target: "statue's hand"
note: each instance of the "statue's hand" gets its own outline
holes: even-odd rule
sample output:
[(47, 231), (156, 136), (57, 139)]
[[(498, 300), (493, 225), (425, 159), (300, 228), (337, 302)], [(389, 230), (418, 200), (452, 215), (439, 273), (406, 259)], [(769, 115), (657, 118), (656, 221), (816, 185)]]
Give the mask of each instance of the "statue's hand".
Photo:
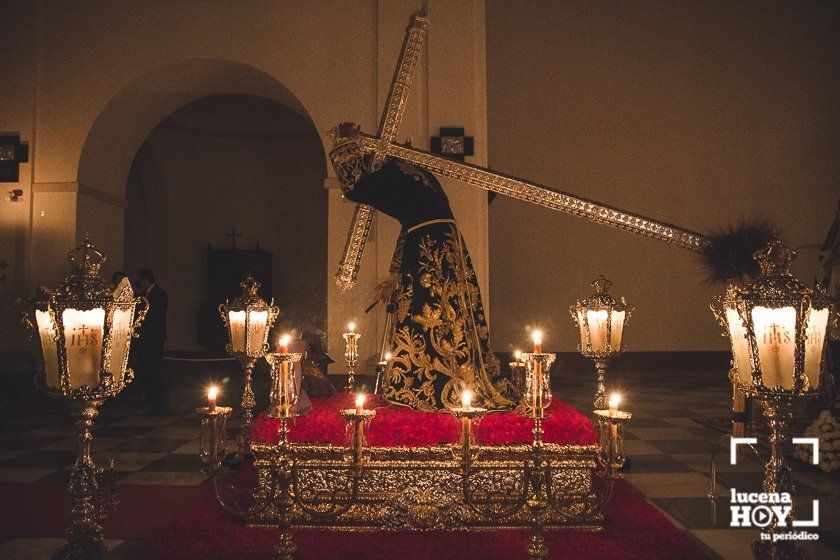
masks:
[(374, 293), (375, 301), (381, 302), (387, 306), (391, 302), (398, 285), (399, 279), (399, 273), (391, 273), (388, 278), (377, 285), (374, 289)]

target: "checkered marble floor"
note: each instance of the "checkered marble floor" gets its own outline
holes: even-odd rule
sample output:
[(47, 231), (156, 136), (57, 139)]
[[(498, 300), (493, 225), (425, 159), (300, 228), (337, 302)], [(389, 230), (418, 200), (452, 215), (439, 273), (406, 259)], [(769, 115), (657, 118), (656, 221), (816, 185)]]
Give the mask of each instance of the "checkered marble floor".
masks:
[[(739, 465), (729, 465), (729, 440), (722, 441), (718, 452), (717, 491), (720, 497), (714, 503), (707, 497), (711, 489), (710, 465), (712, 450), (729, 430), (730, 389), (724, 372), (618, 372), (608, 374), (608, 388), (620, 391), (623, 398), (622, 408), (633, 413), (626, 431), (626, 450), (632, 461), (625, 478), (676, 524), (688, 530), (708, 553), (710, 558), (741, 559), (751, 558), (751, 544), (758, 530), (730, 527), (729, 494), (732, 487), (741, 492), (760, 492), (764, 466), (749, 452), (739, 454)], [(836, 521), (840, 515), (840, 476), (823, 473), (814, 467), (791, 459), (797, 490), (796, 507), (806, 515), (811, 512), (811, 499), (820, 499), (820, 541), (805, 546), (812, 559), (840, 559), (840, 528)], [(594, 371), (560, 375), (555, 384), (556, 395), (586, 414), (591, 414), (595, 377)], [(758, 425), (759, 444), (767, 439), (763, 425)], [(753, 417), (760, 418), (759, 408), (754, 406)]]
[[(753, 529), (729, 529), (729, 487), (742, 491), (759, 490), (763, 466), (753, 459), (744, 459), (737, 467), (728, 465), (728, 446), (720, 448), (717, 513), (707, 496), (711, 483), (709, 466), (712, 449), (728, 428), (729, 389), (722, 372), (623, 372), (609, 373), (609, 386), (622, 392), (626, 409), (634, 414), (627, 430), (627, 449), (632, 465), (625, 478), (679, 526), (687, 529), (711, 558), (742, 559), (751, 557), (750, 544), (756, 533)], [(96, 424), (93, 448), (98, 459), (115, 458), (117, 484), (197, 485), (205, 480), (198, 457), (198, 422), (193, 412), (200, 384), (197, 378), (170, 399), (184, 404), (182, 409), (163, 415), (138, 406), (118, 402), (106, 403)], [(0, 407), (0, 482), (67, 481), (69, 466), (75, 458), (75, 441), (69, 417), (59, 408), (39, 400), (34, 403), (17, 403)], [(797, 462), (795, 476), (803, 511), (810, 511), (810, 498), (820, 499), (821, 514), (820, 541), (806, 545), (812, 559), (840, 559), (840, 530), (835, 519), (840, 518), (840, 476), (826, 474)], [(594, 394), (594, 372), (581, 371), (573, 373), (563, 372), (555, 383), (555, 395), (590, 416)], [(0, 560), (46, 559), (63, 542), (59, 539), (0, 538)], [(132, 560), (145, 544), (139, 541), (108, 541), (113, 560)], [(230, 387), (228, 393), (236, 395), (236, 387)]]

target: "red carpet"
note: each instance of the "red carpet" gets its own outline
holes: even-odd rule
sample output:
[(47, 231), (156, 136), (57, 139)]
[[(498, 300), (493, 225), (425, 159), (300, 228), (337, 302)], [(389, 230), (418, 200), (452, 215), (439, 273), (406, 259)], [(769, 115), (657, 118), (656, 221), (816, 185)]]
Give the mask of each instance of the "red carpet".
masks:
[[(150, 540), (142, 555), (143, 560), (248, 560), (273, 558), (277, 532), (271, 529), (245, 527), (224, 513), (215, 503), (210, 486), (206, 484), (198, 487), (122, 485), (119, 489), (120, 506), (105, 524), (106, 538)], [(508, 531), (477, 533), (396, 533), (380, 532), (350, 533), (300, 530), (294, 532), (300, 560), (335, 558), (346, 560), (383, 560), (458, 559), (523, 560), (528, 537), (525, 531)], [(620, 481), (606, 513), (605, 529), (601, 532), (557, 531), (545, 533), (552, 558), (602, 560), (669, 559), (692, 560), (705, 558), (683, 531), (679, 530), (625, 482)], [(69, 520), (69, 502), (65, 488), (57, 484), (33, 483), (29, 484), (0, 484), (0, 495), (7, 506), (0, 511), (0, 537), (62, 537)]]
[[(118, 485), (117, 496), (120, 501), (115, 511), (104, 523), (106, 538), (147, 539), (172, 524), (180, 521), (200, 507), (216, 506), (212, 488), (205, 484), (196, 487), (181, 486)], [(37, 482), (24, 484), (0, 483), (0, 499), (4, 505), (0, 510), (0, 537), (25, 537), (38, 538), (63, 537), (70, 520), (70, 499), (66, 486), (56, 483)]]
[[(449, 414), (419, 412), (406, 408), (387, 406), (379, 398), (371, 397), (366, 404), (366, 408), (376, 408), (376, 417), (371, 421), (368, 442), (375, 447), (410, 446), (426, 446), (458, 442), (460, 428), (457, 419)], [(338, 393), (326, 399), (313, 400), (313, 410), (306, 416), (296, 419), (291, 427), (289, 437), (292, 442), (330, 443), (337, 445), (345, 445), (345, 421), (338, 415), (338, 410), (353, 407), (354, 396), (346, 393)], [(596, 442), (596, 434), (590, 419), (559, 399), (554, 399), (547, 411), (549, 416), (544, 423), (545, 441), (552, 443), (591, 444)], [(511, 413), (492, 413), (481, 420), (477, 435), (479, 443), (490, 445), (532, 442), (533, 421), (523, 416)], [(277, 443), (277, 422), (261, 414), (252, 425), (252, 440), (256, 442)]]
[[(339, 558), (343, 560), (403, 560), (452, 559), (524, 560), (528, 539), (526, 531), (506, 531), (477, 533), (451, 532), (364, 532), (356, 533), (298, 530), (294, 536), (300, 560)], [(627, 484), (622, 481), (617, 485), (613, 499), (607, 510), (605, 530), (598, 532), (574, 531), (557, 531), (545, 533), (551, 559), (625, 560), (673, 560), (699, 560), (706, 557), (682, 531), (675, 527)], [(277, 535), (275, 530), (268, 528), (251, 528), (240, 525), (215, 506), (202, 506), (173, 526), (169, 527), (150, 543), (142, 556), (143, 560), (247, 560), (273, 558)]]

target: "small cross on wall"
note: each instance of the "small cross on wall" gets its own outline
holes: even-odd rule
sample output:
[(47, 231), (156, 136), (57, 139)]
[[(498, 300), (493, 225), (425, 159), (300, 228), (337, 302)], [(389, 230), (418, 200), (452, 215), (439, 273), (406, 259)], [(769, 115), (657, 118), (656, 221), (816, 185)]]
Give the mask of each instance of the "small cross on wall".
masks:
[(231, 242), (232, 244), (231, 249), (236, 249), (236, 239), (237, 237), (241, 237), (242, 235), (241, 233), (237, 232), (235, 228), (232, 228), (231, 232), (225, 236), (231, 238)]

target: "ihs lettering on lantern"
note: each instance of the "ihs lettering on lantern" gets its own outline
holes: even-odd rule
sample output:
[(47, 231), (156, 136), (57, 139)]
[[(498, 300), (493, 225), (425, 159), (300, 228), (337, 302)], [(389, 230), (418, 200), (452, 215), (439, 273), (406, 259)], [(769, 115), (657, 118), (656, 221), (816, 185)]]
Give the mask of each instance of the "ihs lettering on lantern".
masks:
[(89, 347), (99, 342), (98, 338), (97, 331), (82, 323), (81, 325), (74, 328), (70, 338), (69, 345), (71, 346), (78, 347), (78, 351), (82, 353), (86, 353)]
[(777, 352), (781, 351), (781, 344), (789, 344), (792, 340), (790, 333), (783, 327), (775, 323), (770, 325), (768, 329), (763, 333), (764, 343), (771, 345), (772, 352)]

